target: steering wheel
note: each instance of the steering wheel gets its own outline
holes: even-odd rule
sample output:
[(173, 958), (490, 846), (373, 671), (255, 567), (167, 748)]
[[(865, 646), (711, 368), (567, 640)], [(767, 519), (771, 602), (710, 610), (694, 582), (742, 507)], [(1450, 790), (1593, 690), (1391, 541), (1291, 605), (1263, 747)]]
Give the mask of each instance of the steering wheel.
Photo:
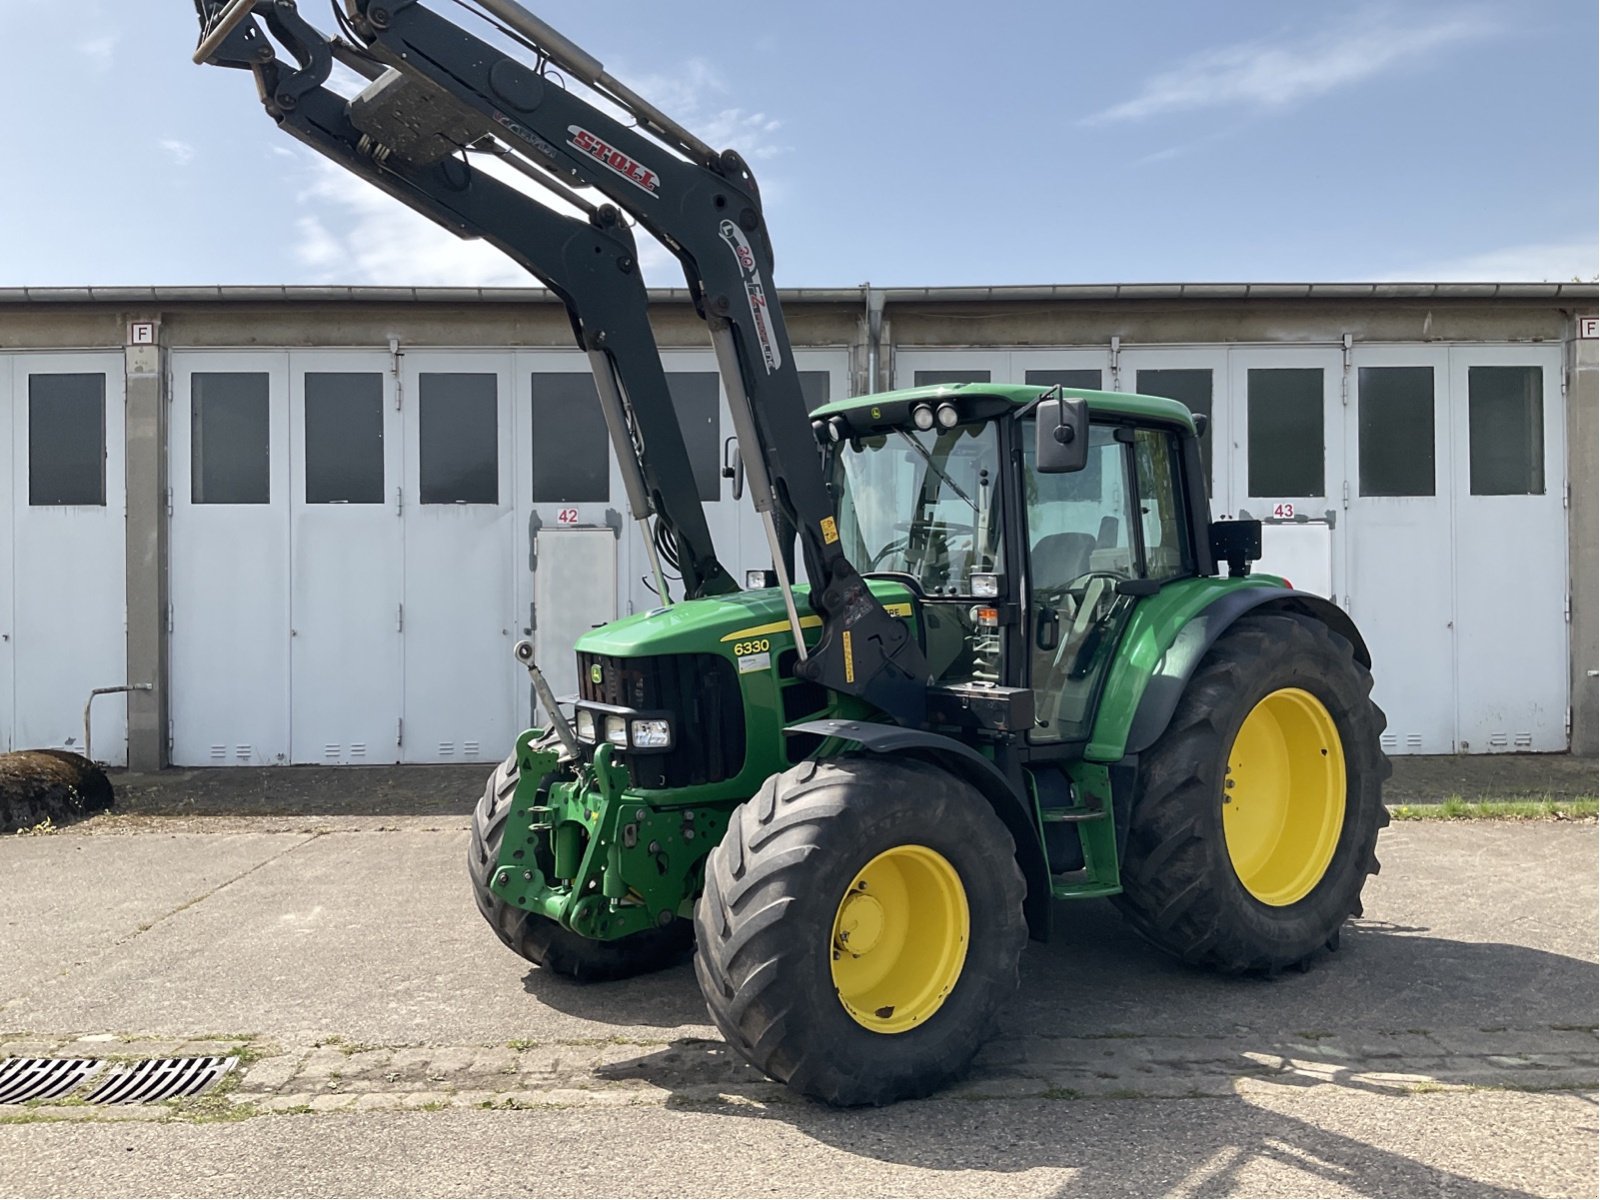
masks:
[(902, 537), (891, 541), (870, 558), (868, 569), (875, 569), (882, 561), (893, 553), (909, 549), (909, 537)]
[(909, 533), (921, 531), (938, 531), (946, 533), (967, 534), (973, 534), (976, 530), (975, 525), (945, 521), (913, 522), (896, 523), (893, 527), (895, 530)]
[(1119, 584), (1128, 577), (1118, 571), (1102, 570), (1091, 570), (1070, 581), (1062, 590), (1081, 606), (1091, 584), (1096, 579), (1107, 579)]

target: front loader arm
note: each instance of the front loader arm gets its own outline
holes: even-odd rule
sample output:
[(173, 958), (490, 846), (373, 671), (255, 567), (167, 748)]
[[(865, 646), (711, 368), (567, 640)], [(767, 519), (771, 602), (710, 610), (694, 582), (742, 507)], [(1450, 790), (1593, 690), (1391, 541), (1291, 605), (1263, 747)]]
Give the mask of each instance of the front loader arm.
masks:
[[(410, 78), (426, 81), (481, 117), (507, 145), (556, 178), (591, 186), (635, 219), (679, 257), (697, 308), (709, 325), (754, 503), (764, 522), (801, 657), (797, 672), (838, 692), (860, 696), (905, 725), (923, 723), (928, 672), (920, 649), (904, 623), (889, 616), (842, 551), (772, 274), (773, 256), (756, 183), (746, 163), (732, 150), (718, 154), (609, 76), (598, 63), (511, 0), (479, 0), (539, 57), (533, 68), (446, 20), (415, 0), (344, 0), (356, 35), (375, 58)], [(810, 604), (824, 618), (820, 638), (808, 657), (789, 587), (777, 528), (779, 519), (799, 532), (810, 587)], [(636, 123), (625, 124), (546, 74), (551, 62), (628, 111)]]
[[(292, 65), (281, 60), (251, 21), (244, 21), (221, 38), (214, 54), (219, 64), (252, 69), (266, 110), (292, 136), (459, 236), (490, 242), (550, 287), (566, 307), (578, 345), (588, 353), (634, 515), (643, 523), (653, 512), (666, 529), (688, 598), (738, 590), (717, 559), (653, 334), (633, 235), (612, 206), (596, 207), (569, 193), (564, 197), (587, 211), (587, 222), (555, 211), (473, 165), (451, 139), (471, 138), (478, 123), (442, 95), (384, 73), (382, 67), (326, 37), (299, 17), (292, 4), (258, 3), (271, 34), (296, 60)], [(377, 82), (352, 102), (325, 86), (335, 55)], [(223, 0), (196, 0), (202, 16), (228, 9)], [(654, 553), (656, 539), (645, 529), (646, 544)], [(665, 584), (657, 567), (657, 586), (665, 600)]]

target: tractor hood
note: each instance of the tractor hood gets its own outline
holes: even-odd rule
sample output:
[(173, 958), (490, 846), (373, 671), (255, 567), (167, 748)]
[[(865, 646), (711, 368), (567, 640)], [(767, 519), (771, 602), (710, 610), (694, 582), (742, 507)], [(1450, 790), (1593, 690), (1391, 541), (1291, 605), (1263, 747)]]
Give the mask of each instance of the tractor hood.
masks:
[[(578, 639), (575, 648), (577, 652), (618, 657), (684, 653), (720, 653), (735, 656), (734, 646), (762, 638), (787, 647), (793, 642), (781, 591), (775, 587), (687, 601), (622, 618), (588, 632)], [(915, 611), (912, 590), (896, 580), (868, 579), (869, 588), (893, 617), (910, 619)], [(821, 618), (811, 610), (807, 585), (793, 587), (795, 603), (809, 640), (821, 626)]]

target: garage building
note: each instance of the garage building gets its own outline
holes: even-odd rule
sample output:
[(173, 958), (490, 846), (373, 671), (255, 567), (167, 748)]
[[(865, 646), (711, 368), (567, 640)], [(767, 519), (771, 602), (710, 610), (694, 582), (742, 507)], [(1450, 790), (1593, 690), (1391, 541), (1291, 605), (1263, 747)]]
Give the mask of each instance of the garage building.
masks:
[[(534, 717), (534, 699), (510, 646), (529, 635), (558, 692), (574, 690), (571, 643), (589, 625), (656, 604), (587, 370), (560, 305), (542, 290), (260, 288), (0, 289), (0, 749), (82, 745), (91, 691), (122, 686), (92, 703), (94, 757), (133, 767), (496, 761)], [(1596, 751), (1596, 430), (1595, 285), (1436, 283), (793, 290), (782, 294), (808, 402), (920, 383), (989, 379), (1171, 395), (1208, 416), (1213, 513), (1267, 520), (1265, 566), (1348, 607), (1372, 646), (1389, 753)], [(679, 289), (652, 292), (654, 322), (718, 550), (734, 574), (767, 565), (761, 528), (721, 471), (731, 433), (704, 327)]]

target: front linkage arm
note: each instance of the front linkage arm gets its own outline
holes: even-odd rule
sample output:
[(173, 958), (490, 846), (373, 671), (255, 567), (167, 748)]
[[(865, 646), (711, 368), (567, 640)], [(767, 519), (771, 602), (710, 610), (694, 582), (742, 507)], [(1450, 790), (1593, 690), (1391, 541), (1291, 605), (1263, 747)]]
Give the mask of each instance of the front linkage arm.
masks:
[[(560, 214), (481, 170), (454, 152), (465, 143), (488, 150), (487, 125), (426, 85), (405, 80), (303, 21), (291, 0), (195, 0), (203, 23), (200, 55), (210, 47), (208, 62), (253, 70), (266, 111), (294, 137), (461, 237), (487, 240), (548, 285), (565, 304), (578, 344), (588, 353), (634, 516), (644, 523), (652, 513), (669, 529), (687, 597), (725, 593), (738, 587), (717, 560), (650, 324), (634, 238), (613, 206), (595, 206), (563, 189), (563, 198), (585, 210), (588, 221)], [(376, 83), (351, 102), (325, 86), (335, 56)], [(237, 11), (260, 14), (273, 38), (295, 58), (294, 65), (283, 62), (254, 22), (245, 18), (224, 29), (221, 24)], [(656, 586), (666, 598), (659, 565)], [(646, 544), (654, 552), (654, 539), (646, 528)]]
[[(842, 550), (772, 276), (773, 256), (755, 179), (742, 159), (731, 150), (718, 154), (606, 74), (600, 64), (510, 0), (480, 0), (540, 57), (533, 69), (411, 0), (345, 0), (353, 29), (373, 57), (409, 78), (425, 81), (472, 111), (501, 139), (548, 175), (593, 187), (645, 227), (679, 257), (698, 311), (708, 321), (755, 505), (764, 521), (797, 644), (800, 674), (839, 692), (860, 696), (904, 725), (922, 724), (928, 673), (920, 648), (903, 623), (887, 614)], [(799, 531), (813, 607), (824, 618), (820, 638), (808, 657), (789, 587), (777, 530), (779, 517)], [(638, 124), (628, 126), (545, 75), (550, 61), (630, 112)]]

